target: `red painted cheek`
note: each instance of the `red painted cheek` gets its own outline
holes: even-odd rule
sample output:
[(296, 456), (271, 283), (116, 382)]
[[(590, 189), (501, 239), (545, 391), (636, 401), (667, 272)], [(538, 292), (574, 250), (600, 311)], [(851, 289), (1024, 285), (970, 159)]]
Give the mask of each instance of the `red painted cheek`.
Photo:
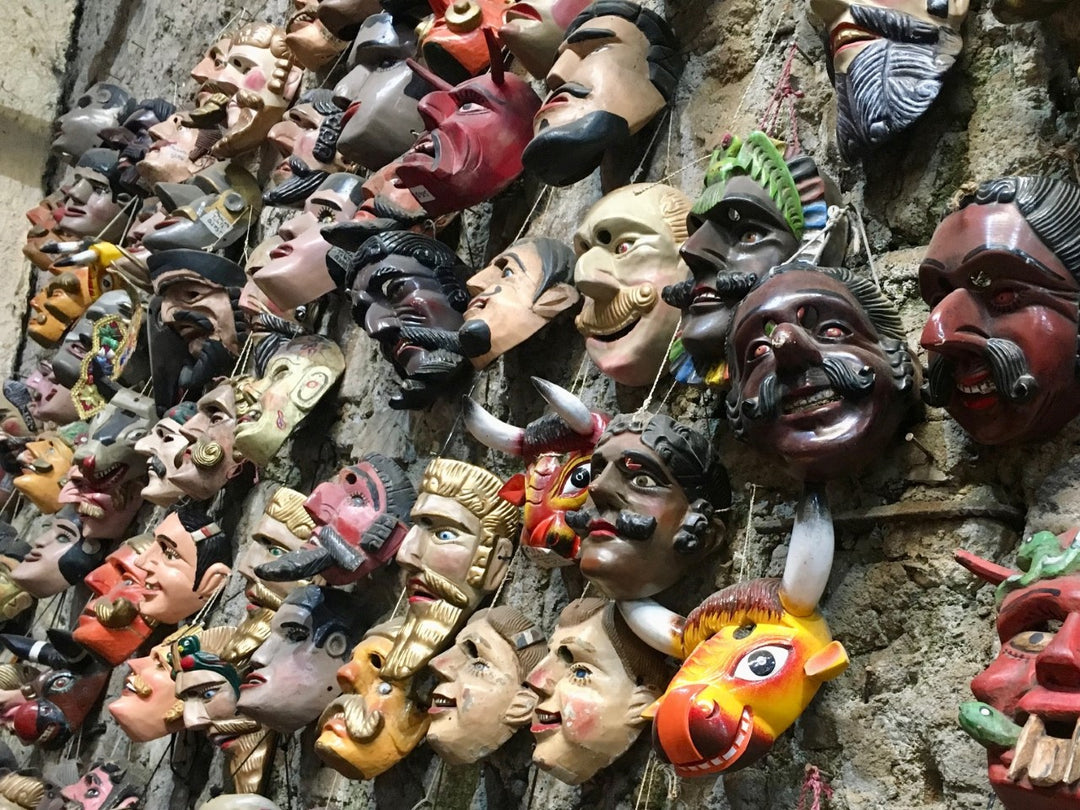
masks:
[(576, 742), (586, 741), (594, 737), (598, 729), (602, 728), (603, 724), (602, 720), (603, 704), (595, 696), (570, 696), (564, 698), (561, 710), (563, 732), (569, 740)]
[(261, 71), (253, 70), (246, 75), (243, 82), (244, 88), (255, 91), (260, 91), (266, 86), (267, 80)]
[(1036, 684), (1034, 668), (1034, 658), (1019, 658), (1003, 649), (995, 660), (981, 673), (972, 680), (971, 689), (974, 696), (981, 701), (1008, 715), (1014, 714), (1018, 701)]

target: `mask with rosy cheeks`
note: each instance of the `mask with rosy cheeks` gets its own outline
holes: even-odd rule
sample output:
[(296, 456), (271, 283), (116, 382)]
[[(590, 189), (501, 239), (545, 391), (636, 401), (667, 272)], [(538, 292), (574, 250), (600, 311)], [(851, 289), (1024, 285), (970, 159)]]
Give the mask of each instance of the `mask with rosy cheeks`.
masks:
[(69, 507), (59, 511), (48, 528), (31, 541), (31, 550), (12, 571), (12, 579), (25, 591), (40, 598), (56, 594), (79, 582), (100, 563), (104, 550), (99, 541), (84, 538), (82, 522), (74, 510)]
[(421, 98), (418, 108), (427, 130), (408, 151), (396, 161), (396, 175), (429, 215), (437, 216), (466, 208), (491, 198), (505, 189), (522, 173), (521, 154), (531, 136), (531, 120), (541, 101), (526, 82), (515, 75), (500, 71), (465, 81), (453, 88), (447, 85)]
[(280, 310), (292, 310), (336, 289), (338, 284), (327, 272), (326, 255), (331, 247), (321, 235), (321, 227), (351, 219), (356, 212), (362, 198), (360, 186), (361, 178), (354, 174), (338, 173), (328, 176), (305, 202), (303, 213), (288, 219), (278, 230), (279, 243), (271, 249), (267, 261), (252, 274), (253, 281), (274, 303)]
[(420, 50), (425, 63), (438, 75), (447, 81), (457, 83), (485, 72), (491, 64), (491, 54), (484, 33), (485, 29), (494, 32), (499, 29), (507, 4), (506, 0), (429, 0), (434, 16), (420, 27)]
[(648, 648), (631, 633), (612, 603), (602, 599), (578, 599), (565, 608), (548, 643), (549, 653), (529, 674), (526, 682), (539, 696), (531, 729), (536, 741), (532, 762), (565, 783), (577, 785), (592, 778), (599, 770), (611, 764), (631, 746), (646, 723), (640, 713), (658, 697), (668, 676), (661, 656)]
[(282, 160), (271, 173), (271, 179), (276, 186), (293, 176), (289, 162), (291, 157), (300, 160), (308, 167), (329, 173), (345, 171), (346, 162), (339, 153), (335, 152), (331, 161), (324, 162), (315, 158), (313, 152), (317, 142), (320, 128), (327, 116), (340, 112), (334, 103), (332, 91), (325, 89), (314, 89), (302, 94), (297, 103), (286, 112), (283, 119), (269, 130), (267, 139)]
[(342, 586), (356, 582), (390, 561), (397, 552), (408, 530), (408, 517), (417, 493), (397, 462), (378, 454), (366, 454), (359, 463), (342, 469), (333, 481), (319, 484), (303, 504), (317, 524), (310, 542), (302, 549), (258, 566), (254, 572), (261, 578), (272, 581), (290, 581), (319, 575), (331, 585)]
[(237, 558), (235, 567), (248, 584), (245, 594), (252, 605), (276, 609), (292, 590), (307, 583), (301, 580), (281, 581), (264, 580), (254, 571), (257, 567), (273, 561), (301, 548), (312, 536), (315, 522), (305, 508), (306, 495), (285, 487), (279, 487), (270, 498), (261, 517), (251, 533), (251, 538), (242, 548)]
[(654, 744), (680, 777), (703, 776), (745, 768), (769, 752), (776, 738), (794, 723), (809, 704), (822, 683), (840, 675), (849, 664), (843, 647), (832, 639), (824, 619), (815, 611), (800, 617), (785, 609), (779, 580), (754, 580), (729, 587), (711, 596), (688, 617), (680, 643), (687, 657), (659, 700), (645, 711), (643, 717), (654, 719)]
[(126, 678), (119, 697), (107, 704), (109, 712), (126, 735), (137, 743), (155, 740), (183, 730), (182, 704), (176, 697), (169, 655), (173, 641), (182, 636), (201, 633), (202, 627), (186, 627), (169, 636), (160, 644), (152, 648), (147, 656), (127, 660), (130, 673)]
[(294, 11), (287, 20), (285, 42), (291, 52), (306, 70), (317, 71), (326, 66), (348, 47), (348, 42), (336, 36), (318, 19), (317, 10), (320, 4), (319, 0), (293, 0)]
[(139, 790), (132, 785), (124, 783), (125, 771), (119, 766), (110, 762), (98, 761), (91, 766), (89, 771), (76, 783), (63, 788), (60, 793), (64, 800), (64, 807), (68, 810), (137, 810), (142, 799)]
[(338, 670), (337, 679), (344, 694), (333, 700), (317, 721), (321, 732), (315, 743), (316, 754), (332, 768), (350, 779), (371, 779), (397, 764), (421, 742), (428, 727), (428, 718), (411, 696), (411, 679), (387, 679), (381, 670), (402, 626), (397, 622), (389, 622), (372, 628), (352, 652), (352, 660)]
[(1080, 641), (1080, 546), (1075, 527), (1057, 537), (1051, 532), (1039, 532), (1018, 547), (1016, 571), (962, 550), (956, 552), (957, 561), (981, 579), (997, 586), (997, 632), (1001, 646), (996, 658), (970, 684), (976, 700), (960, 707), (959, 723), (974, 740), (986, 748), (989, 780), (1005, 810), (1075, 810), (1080, 807), (1080, 794), (1074, 773), (1075, 728), (1080, 718), (1080, 700), (1076, 697), (1080, 674), (1076, 653)]
[(237, 422), (236, 392), (233, 383), (229, 381), (221, 384), (204, 395), (197, 403), (196, 413), (178, 429), (183, 442), (178, 443), (172, 464), (176, 472), (168, 473), (165, 480), (195, 500), (207, 500), (224, 487), (226, 482), (237, 472), (242, 462), (235, 458), (233, 452)]
[(292, 433), (337, 381), (344, 369), (344, 357), (337, 344), (326, 338), (313, 335), (301, 335), (287, 342), (268, 362), (263, 377), (238, 387), (235, 447), (238, 453), (258, 466), (263, 466), (269, 462)]
[(13, 485), (21, 492), (44, 514), (52, 514), (61, 507), (58, 500), (62, 480), (67, 475), (75, 450), (66, 442), (58, 436), (44, 436), (40, 439), (29, 442), (17, 458), (24, 472), (13, 480)]
[(586, 339), (586, 352), (604, 374), (625, 385), (642, 386), (653, 381), (666, 358), (667, 348), (679, 322), (680, 312), (659, 298), (663, 288), (687, 278), (687, 268), (680, 260), (678, 251), (686, 236), (686, 217), (690, 209), (690, 200), (674, 187), (655, 183), (630, 185), (606, 195), (590, 209), (574, 237), (574, 249), (578, 257), (573, 282), (586, 301), (575, 321), (578, 330)]
[(171, 506), (183, 496), (184, 492), (169, 479), (179, 473), (179, 465), (190, 442), (180, 432), (181, 427), (196, 413), (195, 403), (185, 402), (171, 408), (134, 447), (135, 451), (147, 457), (148, 482), (141, 492), (143, 499), (158, 506)]
[(500, 41), (505, 44), (520, 64), (534, 77), (542, 80), (552, 67), (567, 27), (574, 18), (589, 5), (589, 0), (531, 0), (527, 2), (513, 2), (504, 10), (501, 26), (498, 30)]
[(96, 83), (78, 98), (72, 108), (57, 119), (56, 125), (59, 131), (51, 146), (53, 152), (69, 162), (75, 162), (86, 152), (101, 143), (99, 132), (103, 129), (118, 126), (133, 110), (135, 103), (128, 92), (117, 85), (106, 83)]
[(62, 426), (78, 420), (78, 416), (73, 403), (70, 390), (57, 382), (51, 362), (43, 359), (27, 378), (26, 384), (31, 393), (30, 409), (35, 418), (43, 422), (50, 422), (58, 426)]
[(159, 183), (183, 183), (216, 162), (216, 158), (208, 154), (192, 159), (200, 140), (208, 140), (203, 131), (182, 126), (180, 114), (175, 114), (165, 121), (150, 128), (151, 143), (146, 153), (135, 167), (140, 177), (150, 186)]
[[(274, 614), (269, 637), (251, 658), (251, 668), (242, 682), (237, 708), (240, 712), (277, 731), (291, 733), (316, 720), (330, 702), (340, 691), (336, 676), (340, 667), (346, 662), (369, 622), (358, 607), (353, 596), (334, 589), (310, 585), (292, 592)], [(283, 694), (294, 695), (288, 703), (280, 700)]]
[(535, 693), (523, 685), (524, 679), (546, 652), (545, 637), (520, 611), (507, 605), (478, 612), (458, 634), (451, 649), (433, 658), (429, 667), (439, 682), (432, 692), (431, 722), (425, 739), (444, 761), (454, 766), (476, 762), (494, 752), (520, 728), (531, 722), (537, 699)]
[(1080, 412), (1080, 380), (1075, 369), (1080, 263), (1062, 257), (1075, 256), (1074, 223), (1080, 226), (1074, 207), (1080, 202), (1080, 188), (1067, 181), (1037, 177), (1009, 177), (985, 182), (961, 201), (962, 208), (946, 217), (936, 230), (919, 271), (920, 291), (932, 309), (920, 341), (930, 354), (930, 369), (923, 397), (931, 404), (941, 406), (978, 442), (990, 445), (1049, 439)]
[(113, 666), (119, 665), (138, 649), (151, 635), (154, 625), (139, 614), (138, 608), (144, 597), (145, 573), (134, 565), (136, 558), (147, 549), (154, 538), (150, 535), (139, 535), (128, 540), (106, 557), (104, 563), (87, 574), (83, 581), (96, 596), (88, 601), (73, 633), (74, 639)]

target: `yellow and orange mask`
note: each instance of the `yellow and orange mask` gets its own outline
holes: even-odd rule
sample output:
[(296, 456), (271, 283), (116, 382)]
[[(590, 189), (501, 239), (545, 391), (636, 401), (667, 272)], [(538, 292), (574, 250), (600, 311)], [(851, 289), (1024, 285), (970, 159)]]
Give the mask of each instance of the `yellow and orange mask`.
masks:
[(825, 620), (815, 611), (806, 616), (794, 616), (782, 603), (779, 580), (761, 579), (731, 586), (710, 596), (688, 618), (682, 634), (683, 650), (690, 653), (664, 693), (642, 716), (654, 718), (654, 740), (680, 777), (704, 776), (746, 767), (768, 753), (777, 737), (790, 727), (810, 703), (821, 684), (838, 676), (847, 668), (848, 659), (842, 644), (832, 639)]
[(28, 443), (17, 459), (23, 471), (12, 483), (23, 494), (44, 514), (53, 514), (59, 510), (58, 495), (75, 453), (73, 445), (85, 439), (86, 423), (78, 422), (65, 435), (45, 434)]

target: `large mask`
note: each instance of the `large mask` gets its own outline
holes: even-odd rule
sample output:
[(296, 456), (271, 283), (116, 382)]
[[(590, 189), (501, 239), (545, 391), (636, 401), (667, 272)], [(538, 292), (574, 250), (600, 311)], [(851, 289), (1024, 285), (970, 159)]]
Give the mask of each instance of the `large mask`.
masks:
[(91, 765), (88, 771), (74, 784), (65, 787), (60, 791), (66, 810), (135, 810), (141, 806), (142, 791), (135, 786), (125, 782), (126, 771), (117, 764), (99, 760)]
[(231, 551), (229, 540), (222, 530), (203, 513), (190, 505), (168, 515), (154, 530), (154, 542), (135, 560), (135, 566), (145, 573), (144, 595), (139, 610), (143, 617), (164, 624), (174, 624), (195, 613), (216, 593), (230, 573)]
[(131, 112), (134, 107), (134, 101), (126, 90), (114, 84), (98, 83), (93, 85), (75, 101), (71, 109), (58, 118), (56, 124), (59, 131), (51, 146), (53, 153), (72, 163), (76, 162), (84, 153), (101, 143), (99, 132), (105, 128), (118, 126)]
[(957, 551), (957, 560), (981, 579), (997, 586), (997, 633), (1001, 644), (996, 658), (970, 684), (977, 701), (961, 705), (960, 725), (986, 749), (990, 783), (1005, 810), (1076, 810), (1080, 805), (1074, 756), (1075, 729), (1080, 713), (1076, 690), (1080, 684), (1080, 670), (1076, 663), (1080, 640), (1080, 548), (1075, 527), (1059, 537), (1050, 532), (1038, 532), (1017, 549), (1017, 571), (991, 562), (964, 551)]
[[(793, 257), (801, 242), (820, 237), (826, 224), (828, 202), (837, 200), (831, 181), (821, 175), (813, 159), (800, 153), (780, 152), (785, 146), (757, 130), (742, 140), (728, 135), (724, 147), (714, 152), (705, 176), (705, 189), (693, 206), (687, 220), (689, 235), (679, 251), (693, 278), (663, 290), (663, 300), (682, 311), (680, 339), (692, 362), (675, 373), (680, 380), (723, 388), (728, 384), (727, 343), (734, 308), (750, 288), (771, 269)], [(824, 266), (837, 266), (843, 261), (847, 228), (838, 228), (831, 234), (818, 262)]]
[[(316, 720), (340, 690), (337, 679), (338, 669), (349, 660), (350, 653), (360, 640), (363, 626), (369, 624), (352, 595), (332, 589), (310, 585), (292, 592), (274, 614), (270, 636), (251, 658), (251, 668), (243, 681), (237, 706), (240, 712), (277, 731), (290, 733)], [(294, 696), (290, 701), (282, 701), (281, 696), (286, 694)]]
[(315, 527), (315, 522), (304, 507), (307, 496), (289, 488), (279, 487), (269, 499), (262, 515), (251, 532), (251, 538), (241, 549), (236, 560), (235, 568), (247, 582), (245, 594), (250, 603), (256, 606), (277, 609), (288, 594), (303, 583), (295, 580), (281, 582), (264, 580), (254, 570), (265, 563), (272, 562), (300, 548), (310, 538)]
[(367, 454), (356, 464), (343, 468), (332, 481), (325, 482), (316, 487), (303, 506), (318, 524), (304, 548), (257, 567), (256, 573), (267, 580), (292, 581), (319, 575), (331, 585), (342, 586), (359, 581), (388, 563), (397, 553), (408, 531), (409, 512), (416, 499), (416, 493), (404, 470), (393, 460), (379, 454)]
[(519, 509), (499, 496), (505, 482), (486, 470), (460, 461), (436, 458), (427, 465), (411, 515), (413, 525), (397, 553), (397, 563), (405, 570), (408, 607), (405, 623), (384, 667), (384, 676), (397, 680), (412, 676), (453, 637), (482, 600), (502, 583), (520, 531)]
[(405, 60), (416, 55), (416, 36), (407, 25), (395, 25), (391, 14), (380, 12), (365, 18), (349, 54), (349, 72), (334, 88), (335, 102), (345, 110), (343, 114), (325, 121), (318, 139), (323, 143), (320, 159), (325, 160), (335, 147), (343, 157), (370, 170), (378, 169), (398, 157), (416, 141), (413, 134), (425, 128), (417, 108), (418, 100), (430, 90), (429, 84), (410, 69)]
[(184, 441), (178, 448), (173, 463), (175, 471), (168, 475), (167, 482), (195, 500), (204, 501), (214, 497), (237, 471), (242, 463), (234, 453), (237, 418), (236, 394), (233, 381), (225, 381), (199, 399), (196, 413), (179, 428), (180, 436)]
[(73, 641), (69, 633), (51, 628), (46, 632), (50, 642), (42, 642), (26, 636), (0, 635), (0, 643), (22, 660), (49, 667), (23, 688), (27, 701), (14, 709), (9, 718), (15, 733), (24, 744), (36, 746), (45, 750), (58, 750), (79, 730), (107, 683), (111, 668)]
[(865, 465), (881, 457), (911, 405), (915, 371), (897, 310), (871, 280), (844, 269), (824, 269), (795, 264), (779, 268), (746, 296), (735, 311), (731, 336), (732, 382), (727, 404), (729, 422), (736, 434), (761, 451), (780, 458), (789, 474), (804, 481), (825, 481), (857, 473)]
[(431, 720), (426, 739), (439, 756), (450, 765), (470, 764), (484, 758), (502, 746), (518, 729), (531, 723), (538, 696), (524, 685), (524, 679), (546, 654), (546, 640), (542, 632), (516, 608), (504, 605), (478, 612), (458, 634), (452, 648), (432, 659), (429, 666), (439, 682), (432, 694)]
[(683, 67), (678, 44), (668, 24), (654, 12), (629, 2), (597, 2), (586, 8), (569, 25), (555, 61), (545, 80), (550, 92), (534, 119), (534, 136), (522, 156), (525, 167), (550, 185), (565, 186), (587, 177), (596, 167), (601, 165), (605, 190), (621, 185), (637, 163), (643, 149), (632, 143), (632, 137), (645, 130), (672, 99)]
[(606, 195), (590, 209), (574, 237), (574, 248), (578, 257), (573, 282), (586, 301), (574, 324), (585, 338), (587, 354), (604, 374), (625, 385), (643, 386), (651, 383), (664, 365), (668, 348), (679, 321), (680, 311), (661, 300), (660, 293), (667, 286), (684, 281), (688, 272), (677, 251), (686, 238), (686, 220), (691, 201), (677, 189), (657, 183), (631, 185)]
[(688, 618), (679, 641), (685, 661), (663, 695), (644, 715), (654, 719), (654, 742), (679, 777), (702, 776), (736, 770), (757, 761), (770, 750), (775, 740), (801, 716), (823, 682), (833, 679), (846, 669), (848, 661), (844, 647), (832, 639), (826, 622), (816, 610), (799, 616), (787, 608), (780, 580), (765, 579), (736, 584), (709, 596)]
[(258, 466), (266, 465), (308, 414), (334, 385), (343, 373), (345, 362), (340, 348), (330, 339), (315, 335), (301, 335), (284, 344), (270, 359), (261, 378), (238, 384), (237, 421), (235, 444), (237, 452)]
[(197, 250), (178, 249), (152, 254), (148, 261), (155, 292), (160, 302), (159, 316), (161, 323), (179, 335), (187, 345), (190, 359), (179, 372), (179, 387), (200, 390), (206, 383), (218, 376), (228, 376), (234, 367), (240, 347), (241, 334), (246, 336), (239, 296), (246, 280), (243, 269), (235, 263), (216, 255)]
[(920, 292), (932, 309), (920, 341), (930, 354), (930, 370), (923, 396), (933, 405), (942, 406), (978, 442), (991, 445), (1051, 438), (1080, 411), (1080, 378), (1077, 371), (1077, 339), (1080, 260), (1076, 230), (1080, 227), (1080, 188), (1067, 181), (1037, 177), (1008, 177), (982, 183), (974, 194), (962, 198), (961, 209), (947, 216), (936, 230), (919, 271)]
[(320, 0), (293, 0), (294, 9), (286, 24), (285, 43), (299, 64), (307, 70), (317, 71), (329, 64), (348, 47), (349, 42), (336, 36), (322, 23), (317, 14)]
[(185, 493), (171, 479), (178, 474), (181, 465), (185, 459), (184, 453), (190, 442), (179, 432), (182, 426), (195, 415), (197, 409), (195, 403), (183, 402), (166, 411), (149, 432), (135, 444), (135, 451), (147, 457), (148, 484), (140, 492), (143, 499), (157, 506), (169, 507), (176, 503)]
[(68, 506), (58, 512), (46, 530), (32, 540), (30, 550), (19, 564), (12, 569), (11, 577), (23, 590), (38, 598), (42, 598), (60, 593), (73, 585), (80, 583), (87, 574), (99, 565), (104, 555), (104, 548), (99, 540), (83, 536), (83, 523), (74, 509)]
[[(353, 295), (353, 317), (373, 339), (379, 342), (383, 353), (404, 381), (402, 394), (391, 399), (390, 406), (397, 409), (422, 407), (430, 402), (467, 368), (468, 364), (457, 352), (421, 347), (430, 344), (426, 337), (433, 331), (457, 331), (463, 323), (461, 314), (467, 305), (468, 297), (461, 279), (465, 267), (451, 250), (433, 238), (407, 231), (388, 231), (366, 239), (351, 256), (347, 279)], [(345, 224), (324, 232), (332, 244), (340, 244), (339, 235), (344, 233), (346, 249), (352, 242)]]
[(209, 153), (209, 148), (221, 135), (215, 130), (200, 130), (182, 126), (182, 115), (175, 114), (148, 130), (152, 140), (146, 153), (135, 167), (140, 177), (151, 187), (158, 183), (183, 183), (215, 163), (217, 159)]
[(493, 72), (452, 86), (431, 77), (436, 89), (421, 99), (418, 108), (427, 131), (394, 163), (393, 174), (421, 205), (429, 217), (436, 217), (470, 207), (493, 197), (508, 187), (522, 173), (522, 153), (531, 136), (530, 122), (540, 104), (539, 98), (524, 79), (503, 70), (497, 63)]
[[(258, 220), (261, 204), (261, 190), (255, 178), (237, 164), (228, 164), (223, 169), (219, 166), (210, 168), (179, 187), (173, 184), (160, 184), (155, 187), (157, 193), (169, 210), (169, 215), (144, 236), (142, 242), (147, 249), (156, 253), (183, 248), (195, 250), (223, 250), (240, 240)], [(201, 189), (208, 193), (192, 197), (191, 193)]]
[[(71, 464), (74, 453), (73, 442), (60, 435), (43, 434), (41, 438), (28, 442), (25, 448), (18, 456), (18, 461), (22, 468), (22, 474), (14, 478), (13, 485), (23, 494), (44, 514), (53, 514), (60, 508), (59, 495), (62, 484)], [(77, 441), (78, 430), (72, 440)], [(87, 434), (84, 428), (82, 438)]]
[(129, 208), (127, 212), (114, 199), (108, 180), (116, 168), (118, 153), (108, 149), (95, 148), (87, 151), (79, 160), (74, 173), (74, 182), (64, 188), (65, 196), (55, 212), (58, 231), (66, 234), (115, 242), (120, 240), (127, 224)]
[(154, 539), (152, 535), (138, 535), (125, 541), (119, 548), (108, 555), (102, 564), (88, 573), (83, 581), (95, 595), (87, 602), (73, 632), (73, 639), (114, 666), (121, 664), (150, 637), (154, 624), (140, 615), (139, 608), (144, 598), (145, 574), (135, 564), (136, 559), (147, 550)]
[(373, 627), (353, 650), (351, 661), (338, 670), (338, 682), (344, 694), (335, 699), (324, 711), (318, 722), (321, 733), (315, 744), (315, 753), (335, 770), (351, 779), (371, 779), (398, 763), (421, 742), (428, 727), (429, 718), (411, 696), (411, 680), (388, 676), (384, 671), (385, 663), (400, 629), (400, 623), (387, 623)]
[(236, 793), (254, 793), (259, 791), (268, 761), (272, 758), (277, 736), (256, 722), (236, 713), (241, 677), (236, 663), (228, 653), (235, 631), (234, 627), (213, 627), (196, 636), (185, 636), (174, 642), (170, 656), (177, 697), (183, 704), (184, 727), (190, 731), (204, 731), (211, 743), (224, 751)]
[(486, 40), (485, 29), (493, 33), (497, 31), (502, 22), (503, 13), (507, 6), (507, 0), (427, 0), (434, 14), (420, 26), (420, 50), (425, 63), (438, 75), (448, 82), (457, 83), (484, 73), (491, 64), (491, 54)]
[(463, 353), (470, 357), (475, 368), (481, 369), (537, 332), (559, 314), (576, 305), (580, 297), (573, 285), (574, 255), (570, 247), (559, 241), (544, 237), (531, 237), (516, 242), (493, 259), (487, 266), (470, 277), (466, 283), (471, 299), (464, 315), (465, 323), (459, 331)]
[(540, 394), (555, 411), (519, 428), (498, 420), (469, 398), (465, 407), (464, 424), (471, 434), (486, 445), (525, 460), (526, 470), (510, 477), (500, 494), (503, 498), (523, 508), (521, 547), (530, 560), (542, 567), (566, 566), (577, 562), (581, 540), (565, 519), (568, 512), (581, 509), (586, 501), (591, 475), (591, 457), (594, 448), (610, 418), (603, 414), (592, 412), (569, 392), (547, 381), (532, 378)]
[(82, 537), (97, 539), (121, 537), (142, 503), (139, 493), (145, 482), (146, 459), (135, 451), (135, 445), (149, 430), (156, 415), (154, 400), (121, 388), (113, 398), (94, 418), (90, 424), (88, 441), (76, 450), (66, 483), (60, 492), (59, 503), (75, 503), (83, 524)]
[(825, 24), (833, 81), (837, 99), (837, 140), (844, 160), (853, 161), (907, 129), (928, 110), (937, 97), (945, 76), (963, 47), (960, 29), (968, 11), (968, 0), (904, 0), (898, 3), (856, 3), (849, 0), (811, 0), (811, 8)]
[(665, 416), (641, 413), (616, 416), (608, 425), (592, 453), (588, 503), (583, 509), (567, 514), (567, 521), (581, 538), (580, 567), (583, 574), (606, 595), (617, 600), (639, 599), (660, 593), (690, 574), (717, 545), (725, 527), (718, 514), (730, 505), (731, 492), (726, 471), (714, 454), (706, 436)]
[(302, 203), (329, 174), (346, 171), (346, 161), (335, 150), (328, 161), (320, 161), (314, 154), (321, 127), (327, 117), (340, 114), (331, 90), (319, 88), (304, 92), (294, 106), (286, 112), (284, 118), (269, 131), (267, 138), (281, 160), (270, 174), (275, 187), (264, 196), (264, 202), (273, 205), (294, 205)]
[(647, 722), (640, 713), (658, 697), (669, 677), (661, 655), (646, 646), (631, 631), (610, 601), (594, 598), (572, 601), (562, 612), (548, 644), (549, 653), (528, 676), (527, 682), (539, 695), (531, 730), (536, 740), (532, 762), (561, 781), (577, 785), (590, 779), (601, 769), (611, 764), (631, 746)]
[(30, 410), (35, 419), (61, 426), (77, 421), (78, 417), (71, 395), (70, 388), (64, 386), (57, 381), (51, 361), (42, 360), (26, 379), (27, 388), (31, 391)]
[(327, 177), (305, 201), (303, 213), (289, 219), (277, 229), (278, 244), (269, 251), (269, 260), (251, 274), (255, 283), (281, 311), (287, 311), (308, 303), (338, 288), (337, 281), (328, 273), (326, 257), (331, 245), (322, 237), (322, 226), (350, 220), (356, 212), (362, 199), (360, 188), (362, 180), (359, 176), (347, 173), (335, 173)]
[(503, 12), (502, 23), (498, 30), (499, 39), (508, 49), (529, 74), (539, 79), (544, 78), (554, 64), (558, 49), (564, 38), (567, 26), (589, 5), (589, 0), (532, 0), (528, 2), (511, 2)]

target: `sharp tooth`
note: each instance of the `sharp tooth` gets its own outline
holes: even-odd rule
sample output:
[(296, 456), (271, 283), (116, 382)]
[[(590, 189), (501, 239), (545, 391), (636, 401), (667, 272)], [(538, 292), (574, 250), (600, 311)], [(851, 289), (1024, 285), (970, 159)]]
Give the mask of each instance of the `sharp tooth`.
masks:
[(1069, 759), (1064, 779), (1065, 784), (1071, 784), (1080, 779), (1080, 751), (1077, 750), (1080, 748), (1080, 718), (1078, 718), (1069, 745)]
[(1064, 777), (1068, 761), (1068, 741), (1045, 736), (1038, 741), (1027, 769), (1028, 780), (1034, 785), (1041, 787), (1052, 787), (1058, 785)]
[(1009, 780), (1015, 782), (1022, 778), (1033, 756), (1039, 740), (1044, 734), (1044, 725), (1039, 717), (1033, 714), (1027, 720), (1018, 738), (1014, 751), (1014, 757), (1009, 769), (1008, 776)]

